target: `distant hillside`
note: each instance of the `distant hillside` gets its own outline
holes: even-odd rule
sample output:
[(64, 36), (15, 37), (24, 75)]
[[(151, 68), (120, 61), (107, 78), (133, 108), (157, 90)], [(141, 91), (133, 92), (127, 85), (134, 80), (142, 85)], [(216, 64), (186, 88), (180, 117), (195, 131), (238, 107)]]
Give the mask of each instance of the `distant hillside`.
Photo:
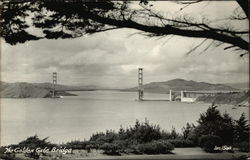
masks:
[(247, 82), (243, 83), (226, 83), (225, 85), (231, 86), (231, 87), (239, 89), (248, 90), (249, 90), (249, 83)]
[(41, 98), (49, 96), (49, 90), (45, 88), (38, 85), (31, 84), (27, 83), (1, 83), (1, 85), (0, 96), (6, 98), (29, 98), (27, 97), (34, 98)]
[(249, 106), (249, 99), (250, 93), (248, 90), (247, 92), (233, 93), (223, 93), (215, 95), (205, 95), (201, 96), (196, 99), (196, 102), (212, 103), (219, 104), (229, 104), (243, 106)]
[[(50, 83), (28, 83), (24, 82), (16, 83), (12, 83), (0, 82), (0, 97), (5, 98), (40, 98), (51, 97), (50, 92), (52, 89), (52, 84)], [(60, 85), (56, 85), (56, 89), (58, 92), (57, 96), (58, 95), (69, 96), (73, 96), (74, 94), (67, 93), (66, 91), (85, 90), (93, 90), (89, 88), (94, 87), (92, 86), (80, 87), (70, 86)]]
[[(182, 79), (175, 79), (171, 80), (162, 82), (152, 82), (144, 85), (144, 90), (145, 92), (158, 93), (168, 93), (170, 89), (171, 90), (182, 91), (180, 90), (195, 91), (205, 90), (207, 91), (232, 90), (237, 90), (234, 88), (226, 85), (220, 84), (212, 84), (204, 82), (198, 82), (190, 80), (190, 81)], [(133, 87), (135, 88), (124, 89), (123, 91), (137, 91), (137, 87)]]

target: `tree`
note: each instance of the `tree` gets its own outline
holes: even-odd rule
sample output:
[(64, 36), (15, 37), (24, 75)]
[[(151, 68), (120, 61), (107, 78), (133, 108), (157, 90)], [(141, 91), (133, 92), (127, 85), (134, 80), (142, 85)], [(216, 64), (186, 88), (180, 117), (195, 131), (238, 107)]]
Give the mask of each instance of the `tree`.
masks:
[(249, 142), (249, 127), (248, 120), (246, 118), (244, 112), (239, 119), (239, 120), (234, 121), (236, 122), (235, 129), (235, 138), (236, 142)]
[[(20, 2), (20, 1), (2, 0), (1, 27), (1, 35), (5, 40), (9, 44), (23, 43), (30, 40), (46, 39), (71, 38), (76, 38), (88, 34), (123, 28), (129, 28), (136, 29), (143, 32), (141, 34), (151, 37), (157, 36), (162, 37), (173, 35), (188, 37), (203, 38), (204, 40), (198, 45), (191, 50), (192, 51), (203, 45), (210, 39), (211, 41), (207, 44), (206, 49), (213, 45), (220, 45), (224, 43), (230, 44), (224, 49), (248, 50), (248, 41), (246, 36), (248, 36), (248, 30), (235, 30), (228, 25), (213, 26), (211, 21), (205, 18), (205, 17), (199, 20), (187, 15), (176, 17), (168, 17), (152, 9), (152, 5), (147, 0), (143, 0), (140, 2), (118, 1), (101, 1), (80, 0), (58, 1), (34, 1), (28, 0)], [(248, 5), (247, 0), (236, 0), (239, 5), (238, 10), (227, 18), (232, 21), (248, 21)], [(182, 5), (182, 10), (189, 6), (197, 3), (201, 3), (201, 0), (192, 1), (173, 2)], [(34, 34), (28, 31), (31, 27), (42, 30), (42, 34)], [(133, 3), (137, 3), (141, 7), (133, 7)], [(247, 52), (242, 54), (243, 55), (247, 54)]]
[(222, 139), (222, 143), (231, 145), (233, 144), (234, 132), (234, 126), (232, 118), (227, 114), (226, 113), (222, 115), (221, 115), (219, 109), (218, 111), (217, 106), (213, 106), (213, 105), (209, 107), (206, 112), (201, 114), (199, 119), (198, 122), (198, 126), (195, 128), (196, 136), (199, 137), (203, 135), (211, 135), (218, 136)]

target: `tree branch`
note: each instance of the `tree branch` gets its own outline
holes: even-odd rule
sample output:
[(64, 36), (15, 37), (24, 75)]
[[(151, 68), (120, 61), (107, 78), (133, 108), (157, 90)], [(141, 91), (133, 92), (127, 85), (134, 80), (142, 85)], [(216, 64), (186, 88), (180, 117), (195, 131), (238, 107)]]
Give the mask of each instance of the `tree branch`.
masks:
[(143, 25), (133, 21), (129, 20), (124, 21), (113, 19), (102, 17), (98, 15), (94, 14), (92, 14), (88, 12), (88, 18), (97, 22), (119, 27), (122, 28), (131, 28), (147, 32), (153, 34), (157, 36), (170, 35), (176, 35), (188, 37), (201, 38), (205, 38), (212, 39), (231, 44), (239, 47), (245, 50), (248, 50), (248, 42), (243, 39), (239, 37), (233, 37), (228, 35), (222, 34), (220, 34), (214, 31), (210, 30), (189, 30), (177, 28), (173, 27), (174, 26), (167, 25), (163, 27), (155, 26), (151, 26)]

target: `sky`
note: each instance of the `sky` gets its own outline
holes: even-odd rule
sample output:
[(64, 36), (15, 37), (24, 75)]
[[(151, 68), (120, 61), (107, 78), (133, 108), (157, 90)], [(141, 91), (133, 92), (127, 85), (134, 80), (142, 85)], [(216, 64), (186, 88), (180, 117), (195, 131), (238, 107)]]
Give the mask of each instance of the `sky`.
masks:
[[(200, 43), (203, 39), (188, 38), (177, 36), (160, 38), (149, 38), (139, 34), (133, 34), (139, 31), (132, 29), (120, 29), (95, 34), (74, 39), (47, 40), (31, 41), (23, 44), (19, 44), (12, 46), (2, 41), (1, 70), (2, 81), (11, 82), (31, 82), (39, 83), (52, 81), (52, 72), (58, 72), (58, 83), (68, 85), (95, 85), (110, 88), (125, 88), (137, 86), (137, 73), (138, 67), (144, 67), (144, 83), (159, 81), (165, 81), (177, 78), (182, 78), (188, 80), (200, 81), (212, 83), (225, 83), (248, 82), (249, 64), (249, 56), (240, 57), (238, 52), (231, 50), (223, 50), (229, 44), (225, 44), (219, 47), (212, 47), (200, 55), (202, 48), (192, 53), (187, 55), (187, 53), (191, 48)], [(214, 19), (224, 18), (234, 10), (238, 6), (233, 2), (206, 2), (185, 8), (185, 13), (199, 18), (205, 16)], [(170, 15), (183, 14), (180, 10), (180, 5), (172, 2), (150, 2), (155, 4), (153, 9), (160, 11), (165, 15), (167, 11)], [(240, 29), (247, 29), (248, 23), (243, 24), (233, 24)], [(136, 1), (134, 6), (138, 7)]]

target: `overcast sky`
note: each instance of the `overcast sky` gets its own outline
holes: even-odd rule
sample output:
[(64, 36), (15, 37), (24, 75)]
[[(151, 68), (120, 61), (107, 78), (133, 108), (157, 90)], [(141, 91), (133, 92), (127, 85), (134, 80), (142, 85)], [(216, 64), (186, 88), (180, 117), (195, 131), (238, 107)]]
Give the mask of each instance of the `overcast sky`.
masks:
[[(248, 82), (248, 73), (249, 57), (247, 56), (240, 58), (238, 53), (232, 50), (223, 50), (226, 44), (220, 47), (213, 47), (202, 54), (199, 54), (201, 49), (189, 55), (186, 54), (191, 48), (202, 41), (202, 39), (198, 39), (175, 36), (169, 40), (169, 37), (160, 39), (154, 38), (148, 38), (141, 35), (131, 35), (138, 31), (131, 29), (121, 29), (114, 31), (109, 31), (75, 39), (61, 40), (45, 40), (33, 41), (22, 44), (11, 46), (2, 41), (2, 80), (12, 82), (51, 82), (52, 78), (52, 72), (56, 71), (58, 74), (58, 83), (69, 85), (96, 85), (105, 87), (120, 88), (132, 87), (137, 85), (137, 71), (138, 67), (144, 67), (144, 82), (160, 81), (164, 81), (176, 78), (181, 78), (189, 80), (202, 81), (216, 83)], [(191, 8), (187, 8), (186, 11), (193, 15), (190, 10), (194, 10), (202, 15), (218, 18), (219, 17), (225, 18), (236, 6), (234, 2), (212, 2), (212, 4), (199, 4)], [(166, 10), (174, 13), (179, 12), (180, 7), (175, 4), (171, 6), (167, 3), (162, 2), (160, 3), (155, 3), (154, 7), (160, 10)], [(248, 27), (248, 23), (242, 25), (242, 29)], [(204, 11), (209, 9), (209, 12)]]

